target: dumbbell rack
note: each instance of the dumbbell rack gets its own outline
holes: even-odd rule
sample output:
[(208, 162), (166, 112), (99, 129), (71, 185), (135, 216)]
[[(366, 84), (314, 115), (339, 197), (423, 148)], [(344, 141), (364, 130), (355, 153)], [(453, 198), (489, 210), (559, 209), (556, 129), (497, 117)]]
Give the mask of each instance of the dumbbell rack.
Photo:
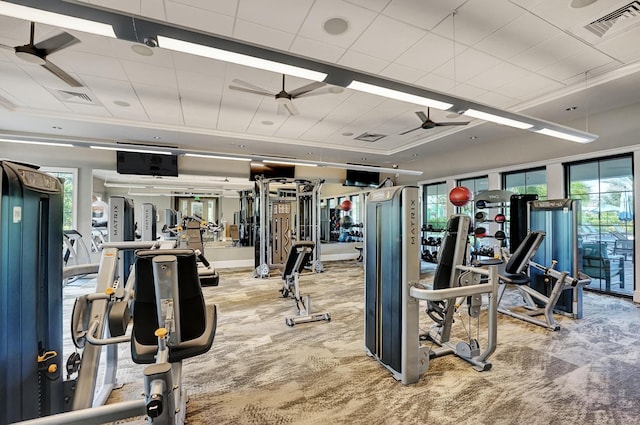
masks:
[(441, 241), (441, 235), (444, 229), (435, 229), (431, 226), (423, 226), (421, 229), (421, 257), (423, 261), (435, 263), (437, 262), (437, 256)]
[[(477, 211), (474, 222), (474, 249), (476, 260), (480, 257), (492, 257), (497, 259), (501, 259), (501, 254), (494, 251), (507, 247), (509, 237), (508, 233), (510, 217), (509, 212), (510, 199), (514, 192), (503, 190), (488, 190), (480, 192), (475, 195), (476, 211)], [(482, 238), (478, 234), (478, 228), (486, 228), (487, 231)], [(498, 221), (494, 218), (501, 214), (505, 219)], [(479, 217), (485, 212), (486, 218), (482, 219)]]

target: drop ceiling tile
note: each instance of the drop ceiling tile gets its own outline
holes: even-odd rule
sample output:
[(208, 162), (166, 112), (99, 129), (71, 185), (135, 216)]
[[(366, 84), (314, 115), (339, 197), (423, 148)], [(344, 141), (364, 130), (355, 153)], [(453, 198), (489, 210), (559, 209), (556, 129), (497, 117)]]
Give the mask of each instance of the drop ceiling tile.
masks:
[(575, 54), (538, 71), (539, 74), (558, 81), (564, 81), (579, 75), (584, 75), (585, 70), (592, 70), (608, 64), (617, 62), (608, 56), (596, 50), (585, 47), (579, 51), (574, 51)]
[[(324, 0), (320, 2), (315, 2), (298, 33), (301, 36), (333, 45), (344, 48), (349, 48), (354, 42), (366, 29), (373, 21), (376, 17), (376, 13), (369, 10), (341, 0)], [(345, 19), (349, 24), (347, 31), (339, 35), (333, 35), (328, 33), (324, 30), (323, 25), (327, 19), (338, 17)]]
[(389, 62), (379, 58), (369, 56), (349, 49), (340, 59), (337, 64), (367, 72), (377, 74), (389, 64)]
[(166, 10), (166, 5), (165, 7), (166, 0), (161, 3), (156, 0), (141, 0), (140, 9), (140, 14), (145, 17), (161, 21), (167, 21)]
[(433, 73), (429, 73), (416, 81), (415, 84), (428, 89), (439, 91), (445, 93), (452, 87), (454, 86), (454, 82), (452, 78), (443, 77), (439, 75)]
[(412, 83), (424, 76), (425, 72), (422, 70), (398, 64), (399, 63), (391, 63), (382, 70), (379, 74), (384, 77), (400, 81)]
[(299, 30), (313, 3), (313, 0), (274, 0), (270, 1), (254, 0), (243, 0), (239, 2), (237, 18), (265, 26), (269, 26), (280, 31), (295, 34)]
[(511, 82), (494, 90), (496, 93), (515, 98), (524, 101), (541, 96), (564, 87), (564, 85), (540, 75), (530, 73), (529, 75), (517, 81)]
[[(84, 78), (84, 82), (91, 87), (93, 93), (110, 113), (113, 117), (131, 120), (137, 120), (148, 121), (149, 118), (143, 108), (131, 85), (128, 81), (124, 81), (101, 77), (88, 76)], [(115, 104), (116, 101), (126, 102), (130, 105), (127, 107)]]
[(83, 0), (80, 0), (81, 2), (88, 3), (95, 6), (99, 6), (108, 9), (116, 10), (125, 12), (133, 14), (140, 14), (140, 0), (91, 0), (87, 1)]
[(296, 54), (307, 57), (312, 57), (316, 59), (333, 63), (337, 62), (341, 55), (345, 52), (344, 48), (339, 47), (326, 43), (301, 36), (297, 36), (293, 42), (290, 51)]
[[(470, 0), (458, 8), (455, 16), (455, 20), (449, 19), (444, 20), (441, 24), (434, 28), (433, 32), (444, 37), (455, 40), (466, 45), (472, 46), (525, 13), (525, 11), (505, 0)], [(454, 20), (455, 22), (455, 32), (454, 29)]]
[[(186, 5), (196, 8), (206, 10), (231, 16), (235, 16), (238, 6), (238, 0), (213, 1), (209, 0), (164, 0), (164, 3), (174, 3)], [(144, 1), (153, 1), (157, 3), (157, 0), (141, 0)]]
[(603, 40), (597, 44), (597, 47), (604, 52), (616, 58), (625, 63), (631, 63), (640, 59), (640, 38), (640, 27), (633, 28), (621, 36)]
[(118, 60), (111, 57), (107, 57), (96, 54), (90, 54), (82, 52), (70, 51), (62, 51), (59, 53), (64, 55), (59, 62), (51, 54), (51, 60), (65, 70), (74, 72), (83, 75), (109, 78), (128, 81), (128, 77)]
[(389, 4), (390, 0), (346, 0), (347, 2), (369, 9), (376, 12), (380, 12)]
[(234, 18), (227, 15), (208, 11), (181, 4), (173, 3), (167, 3), (166, 8), (167, 20), (172, 23), (218, 35), (231, 36), (233, 30)]
[[(429, 72), (444, 64), (453, 57), (454, 49), (453, 42), (447, 38), (431, 33), (429, 33), (422, 38), (397, 58), (396, 62), (399, 64), (423, 70)], [(455, 49), (458, 54), (467, 48), (458, 44)]]
[(246, 41), (255, 44), (264, 44), (267, 39), (269, 48), (273, 48), (284, 51), (289, 50), (294, 38), (293, 34), (269, 27), (253, 23), (245, 20), (237, 19), (235, 25), (233, 36), (238, 39)]
[(560, 28), (567, 29), (579, 23), (585, 25), (608, 14), (621, 7), (630, 3), (633, 0), (602, 0), (593, 2), (591, 5), (585, 7), (577, 8), (570, 7), (570, 0), (567, 0), (563, 7), (559, 7), (558, 2), (553, 0), (548, 0), (538, 1), (533, 4), (527, 1), (520, 0), (523, 6), (546, 21)]
[[(129, 61), (122, 61), (122, 65), (130, 81), (137, 83), (142, 83), (147, 85), (156, 86), (175, 87), (177, 86), (175, 74), (175, 70), (168, 67), (162, 67), (151, 64)], [(177, 57), (176, 60), (179, 60), (180, 53), (176, 53)]]
[(497, 65), (482, 72), (468, 80), (467, 83), (474, 86), (482, 88), (485, 90), (490, 91), (507, 83), (524, 77), (529, 71), (506, 62), (500, 62)]
[(576, 49), (584, 48), (585, 44), (576, 38), (566, 34), (561, 33), (522, 52), (509, 59), (509, 61), (518, 66), (535, 72), (561, 60), (573, 54)]
[(177, 76), (179, 90), (185, 125), (206, 128), (215, 128), (217, 121), (218, 112), (221, 102), (222, 95), (224, 91), (224, 77), (221, 75), (212, 75), (204, 73), (198, 70), (198, 72), (188, 71), (180, 71)]
[(477, 50), (473, 48), (469, 48), (464, 51), (435, 70), (434, 73), (447, 78), (453, 78), (457, 83), (465, 82), (479, 74), (499, 64), (501, 61), (495, 57)]
[(466, 0), (430, 0), (427, 5), (423, 0), (394, 0), (384, 9), (383, 14), (422, 29), (431, 30), (439, 23), (447, 18), (455, 10)]
[(448, 94), (450, 94), (457, 97), (461, 97), (467, 99), (473, 100), (488, 91), (484, 89), (467, 84), (461, 83), (452, 87), (448, 90)]
[(351, 49), (368, 55), (386, 60), (392, 61), (426, 35), (426, 31), (409, 26), (397, 20), (383, 16), (378, 16), (372, 23), (352, 45)]
[(486, 92), (473, 99), (479, 103), (480, 103), (492, 106), (498, 108), (504, 108), (508, 109), (515, 105), (521, 102), (517, 99), (494, 92)]
[(529, 14), (524, 14), (519, 17), (507, 25), (474, 45), (475, 48), (502, 59), (508, 59), (542, 42), (562, 33), (560, 30), (537, 17)]
[(179, 95), (176, 88), (163, 85), (162, 86), (139, 83), (134, 83), (134, 88), (150, 120), (154, 122), (171, 125), (184, 125), (182, 113), (180, 108)]

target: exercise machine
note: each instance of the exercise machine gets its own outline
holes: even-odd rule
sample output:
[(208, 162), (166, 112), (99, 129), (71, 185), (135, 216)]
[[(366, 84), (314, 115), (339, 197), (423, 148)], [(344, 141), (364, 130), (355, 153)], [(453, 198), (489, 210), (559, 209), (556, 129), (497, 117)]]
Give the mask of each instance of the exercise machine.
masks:
[[(111, 196), (109, 200), (108, 235), (108, 241), (112, 243), (120, 242), (135, 241), (135, 227), (134, 204), (132, 199), (119, 196)], [(126, 281), (133, 262), (133, 252), (127, 250), (120, 253), (121, 256), (118, 271), (118, 276), (122, 281)]]
[(63, 244), (62, 217), (62, 187), (58, 179), (38, 170), (37, 166), (0, 160), (0, 365), (0, 423), (8, 423), (61, 412), (65, 409), (64, 393), (61, 373), (63, 369), (62, 354), (62, 279), (63, 257), (61, 251)]
[[(254, 277), (267, 278), (272, 268), (283, 266), (288, 256), (291, 244), (294, 239), (313, 241), (316, 247), (310, 258), (313, 270), (317, 273), (324, 271), (320, 258), (320, 193), (324, 180), (318, 179), (313, 181), (297, 179), (279, 178), (266, 179), (257, 175), (255, 187), (256, 194), (253, 204), (257, 216), (254, 220), (255, 262)], [(279, 185), (276, 196), (272, 196), (271, 190)]]
[[(77, 409), (69, 412), (25, 422), (25, 424), (65, 424), (102, 423), (146, 414), (148, 423), (169, 424), (181, 424), (185, 423), (187, 395), (182, 383), (182, 361), (207, 352), (213, 343), (217, 321), (216, 305), (205, 305), (198, 277), (195, 252), (189, 249), (155, 249), (136, 251), (135, 269), (131, 274), (134, 285), (133, 290), (124, 294), (123, 301), (127, 301), (128, 294), (133, 294), (133, 308), (135, 314), (130, 335), (113, 336), (100, 338), (101, 333), (92, 315), (82, 314), (83, 320), (74, 320), (75, 326), (88, 319), (90, 324), (87, 332), (75, 334), (74, 338), (85, 338), (89, 344), (97, 346), (107, 344), (111, 345), (130, 341), (132, 358), (137, 364), (150, 364), (144, 370), (144, 399)], [(109, 300), (114, 294), (107, 291), (103, 294), (96, 293), (91, 297), (93, 305)], [(109, 271), (115, 271), (115, 261), (111, 261), (108, 267)], [(105, 250), (118, 249), (109, 245)], [(112, 252), (105, 257), (114, 257)]]
[[(399, 186), (379, 189), (369, 194), (366, 207), (365, 258), (365, 347), (367, 354), (376, 359), (391, 372), (394, 378), (405, 384), (415, 383), (428, 368), (430, 360), (452, 353), (468, 362), (479, 372), (492, 368), (488, 358), (495, 351), (497, 334), (497, 300), (498, 286), (497, 267), (480, 268), (467, 266), (468, 248), (469, 216), (455, 215), (450, 218), (443, 238), (434, 280), (431, 286), (420, 283), (420, 244), (419, 219), (421, 212), (418, 200), (418, 187)], [(468, 333), (468, 340), (452, 341), (451, 332), (455, 314), (457, 322), (462, 322), (462, 304), (467, 306), (467, 317), (477, 319), (479, 333), (481, 316), (486, 316), (486, 349), (481, 351), (480, 342)], [(427, 334), (420, 331), (420, 301), (427, 301), (429, 316), (436, 319)], [(488, 304), (484, 315), (482, 294), (488, 294)], [(440, 314), (434, 311), (437, 306)]]
[[(578, 230), (579, 216), (581, 209), (579, 200), (565, 199), (557, 199), (553, 200), (536, 200), (528, 203), (529, 229), (541, 230), (547, 235), (533, 257), (533, 261), (538, 264), (552, 264), (553, 260), (557, 262), (555, 269), (565, 271), (571, 276), (580, 278), (581, 255), (578, 242)], [(576, 319), (581, 319), (583, 315), (583, 293), (585, 284), (574, 285), (572, 290), (563, 291), (554, 308), (557, 313)], [(530, 286), (537, 291), (549, 297), (553, 288), (547, 283), (548, 278), (542, 270), (536, 268), (530, 268), (531, 281)]]
[(157, 211), (155, 205), (148, 203), (142, 203), (142, 221), (141, 236), (141, 240), (146, 241), (154, 241), (158, 239), (157, 230)]
[[(589, 277), (581, 273), (575, 278), (565, 271), (556, 270), (557, 261), (553, 259), (551, 267), (547, 267), (532, 261), (537, 251), (545, 238), (545, 233), (538, 231), (530, 231), (505, 265), (504, 271), (499, 273), (500, 282), (504, 284), (500, 287), (498, 306), (499, 312), (524, 321), (541, 326), (554, 331), (559, 330), (560, 326), (555, 322), (554, 315), (558, 301), (565, 291), (588, 285), (591, 281)], [(522, 298), (524, 303), (508, 306), (502, 306), (502, 300), (508, 285), (516, 286)], [(543, 276), (545, 285), (545, 293), (541, 292), (530, 286), (531, 280), (528, 270), (534, 270)]]
[(293, 326), (296, 324), (312, 322), (323, 320), (328, 321), (332, 320), (330, 314), (326, 312), (312, 313), (310, 296), (308, 294), (303, 298), (300, 291), (299, 276), (308, 262), (312, 254), (315, 244), (313, 241), (296, 241), (292, 243), (286, 263), (285, 268), (282, 274), (283, 286), (280, 290), (282, 297), (286, 297), (290, 296), (295, 300), (298, 313), (297, 316), (286, 317), (285, 321), (288, 326)]

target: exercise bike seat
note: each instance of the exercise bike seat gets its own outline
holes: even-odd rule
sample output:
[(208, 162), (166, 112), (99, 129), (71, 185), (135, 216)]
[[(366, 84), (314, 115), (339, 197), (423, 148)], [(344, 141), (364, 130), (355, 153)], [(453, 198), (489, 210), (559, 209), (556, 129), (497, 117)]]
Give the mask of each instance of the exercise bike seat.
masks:
[(176, 362), (205, 353), (210, 349), (214, 339), (217, 323), (217, 313), (215, 305), (205, 305), (199, 278), (195, 252), (191, 249), (172, 249), (170, 250), (142, 250), (136, 251), (136, 263), (133, 308), (133, 328), (131, 342), (131, 351), (133, 362), (140, 364), (149, 364), (155, 362), (155, 356), (158, 350), (158, 342), (155, 332), (158, 327), (158, 322), (152, 262), (153, 258), (158, 255), (172, 255), (177, 258), (178, 274), (177, 278), (180, 310), (180, 330), (181, 340), (178, 344), (170, 345), (168, 358), (169, 362)]

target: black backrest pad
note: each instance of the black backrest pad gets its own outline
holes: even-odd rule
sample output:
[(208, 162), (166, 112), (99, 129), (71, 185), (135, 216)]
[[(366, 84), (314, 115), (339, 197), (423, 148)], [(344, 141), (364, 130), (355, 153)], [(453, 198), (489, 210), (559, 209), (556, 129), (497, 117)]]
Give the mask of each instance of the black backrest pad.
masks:
[(454, 265), (454, 257), (459, 221), (459, 217), (453, 215), (448, 221), (444, 237), (443, 236), (438, 255), (438, 264), (435, 272), (433, 284), (433, 289), (444, 289), (450, 287), (450, 280)]
[[(304, 267), (307, 263), (312, 252), (316, 244), (312, 241), (297, 241), (292, 243), (291, 248), (288, 255), (284, 271), (282, 276), (284, 277), (289, 276), (295, 272), (301, 273)], [(302, 252), (304, 256), (299, 264), (298, 270), (293, 270), (296, 264), (297, 258)]]
[(522, 272), (526, 267), (526, 266), (537, 250), (544, 237), (544, 232), (532, 231), (527, 234), (527, 235), (510, 258), (505, 267), (506, 273), (515, 274)]
[(176, 250), (145, 250), (136, 252), (136, 268), (134, 292), (133, 314), (134, 322), (133, 331), (135, 339), (141, 344), (152, 345), (157, 344), (157, 338), (154, 333), (158, 326), (152, 263), (153, 257), (157, 255), (176, 255), (178, 263), (178, 275), (181, 333), (182, 342), (200, 337), (204, 333), (206, 320), (205, 315), (205, 306), (198, 275), (195, 251), (188, 249), (178, 249)]

